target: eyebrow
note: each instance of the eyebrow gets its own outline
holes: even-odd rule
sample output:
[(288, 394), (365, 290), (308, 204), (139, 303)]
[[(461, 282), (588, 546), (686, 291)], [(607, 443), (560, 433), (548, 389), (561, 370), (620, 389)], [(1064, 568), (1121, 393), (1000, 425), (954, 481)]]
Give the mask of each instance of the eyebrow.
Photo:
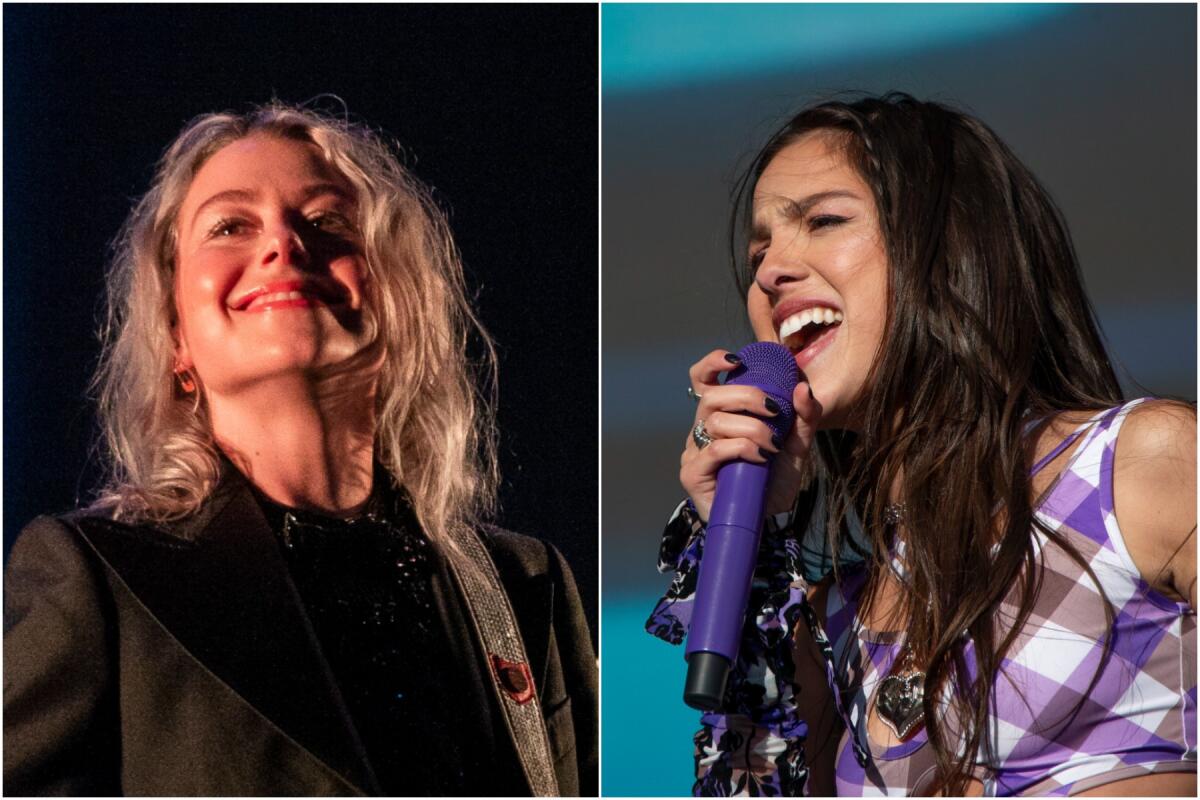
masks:
[[(196, 221), (204, 209), (211, 205), (224, 202), (253, 202), (259, 199), (258, 193), (248, 189), (229, 189), (217, 193), (208, 198), (198, 206), (192, 217), (191, 226), (194, 227)], [(301, 195), (301, 204), (305, 203), (314, 198), (323, 195), (334, 195), (348, 202), (353, 202), (353, 197), (342, 187), (334, 183), (325, 182), (309, 185), (303, 189)]]
[[(781, 213), (790, 218), (802, 218), (816, 205), (825, 200), (844, 197), (858, 200), (862, 200), (858, 194), (844, 189), (835, 189), (814, 193), (799, 199), (786, 198), (781, 205)], [(760, 219), (753, 222), (751, 237), (751, 241), (761, 241), (769, 238), (769, 231), (764, 223)]]

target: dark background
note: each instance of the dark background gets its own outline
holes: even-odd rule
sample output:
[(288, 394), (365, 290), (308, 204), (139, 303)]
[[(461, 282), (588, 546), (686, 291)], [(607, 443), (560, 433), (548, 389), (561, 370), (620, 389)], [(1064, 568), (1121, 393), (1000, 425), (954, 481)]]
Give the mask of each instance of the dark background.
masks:
[(382, 129), (404, 145), (407, 164), (447, 208), (483, 322), (499, 343), (501, 459), (504, 479), (500, 525), (552, 541), (563, 551), (576, 574), (595, 640), (597, 591), (597, 168), (598, 158), (597, 7), (593, 6), (86, 6), (4, 5), (4, 365), (3, 510), (5, 555), (22, 526), (39, 513), (64, 511), (90, 498), (96, 475), (94, 409), (84, 394), (98, 351), (95, 333), (108, 248), (135, 198), (148, 188), (156, 159), (189, 119), (198, 114), (278, 99), (299, 103), (326, 92), (341, 96), (353, 117)]

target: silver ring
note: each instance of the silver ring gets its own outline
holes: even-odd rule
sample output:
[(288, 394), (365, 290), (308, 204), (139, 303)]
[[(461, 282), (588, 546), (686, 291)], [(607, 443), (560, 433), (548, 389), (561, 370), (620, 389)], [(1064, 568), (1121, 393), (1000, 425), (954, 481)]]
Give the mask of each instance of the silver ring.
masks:
[(698, 403), (702, 399), (702, 395), (696, 392), (693, 387), (689, 386), (687, 389), (687, 394), (689, 398)]
[(698, 449), (703, 449), (713, 441), (705, 429), (705, 424), (703, 418), (696, 423), (692, 431), (692, 438)]

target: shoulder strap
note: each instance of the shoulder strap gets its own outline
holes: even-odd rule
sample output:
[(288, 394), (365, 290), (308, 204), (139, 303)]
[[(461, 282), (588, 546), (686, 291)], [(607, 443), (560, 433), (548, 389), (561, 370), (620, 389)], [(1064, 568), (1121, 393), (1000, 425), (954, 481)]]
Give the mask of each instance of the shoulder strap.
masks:
[(1060, 442), (1047, 454), (1034, 465), (1030, 472), (1031, 476), (1036, 474), (1076, 441), (1085, 432), (1095, 432), (1097, 423), (1101, 422), (1142, 401), (1138, 399), (1094, 414), (1090, 419), (1080, 425), (1070, 434)]
[(493, 673), (489, 684), (498, 703), (502, 708), (525, 774), (534, 796), (558, 796), (559, 792), (545, 725), (525, 650), (508, 597), (501, 583), (494, 563), (475, 530), (465, 529), (456, 535), (455, 541), (463, 562), (452, 553), (448, 563), (462, 590), (468, 617)]
[(1082, 433), (1094, 424), (1094, 420), (1088, 422), (1070, 434), (1059, 443), (1031, 469), (1031, 476), (1036, 474), (1061, 454), (1067, 448), (1078, 439)]

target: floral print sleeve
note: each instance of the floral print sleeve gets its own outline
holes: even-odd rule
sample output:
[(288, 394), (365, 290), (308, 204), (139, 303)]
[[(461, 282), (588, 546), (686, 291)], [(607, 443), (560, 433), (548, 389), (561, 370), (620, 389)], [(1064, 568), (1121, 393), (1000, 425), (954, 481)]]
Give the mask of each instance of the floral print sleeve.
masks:
[[(803, 749), (808, 726), (798, 716), (793, 683), (792, 630), (805, 615), (807, 583), (802, 574), (799, 547), (788, 526), (788, 514), (767, 519), (751, 591), (748, 617), (738, 657), (731, 673), (722, 710), (701, 715), (702, 729), (695, 735), (697, 779), (692, 789), (696, 796), (802, 796), (808, 776)], [(659, 562), (660, 572), (674, 572), (672, 583), (651, 614), (646, 626), (648, 632), (675, 645), (684, 641), (690, 622), (705, 529), (694, 509), (686, 503), (677, 508), (664, 533)]]

